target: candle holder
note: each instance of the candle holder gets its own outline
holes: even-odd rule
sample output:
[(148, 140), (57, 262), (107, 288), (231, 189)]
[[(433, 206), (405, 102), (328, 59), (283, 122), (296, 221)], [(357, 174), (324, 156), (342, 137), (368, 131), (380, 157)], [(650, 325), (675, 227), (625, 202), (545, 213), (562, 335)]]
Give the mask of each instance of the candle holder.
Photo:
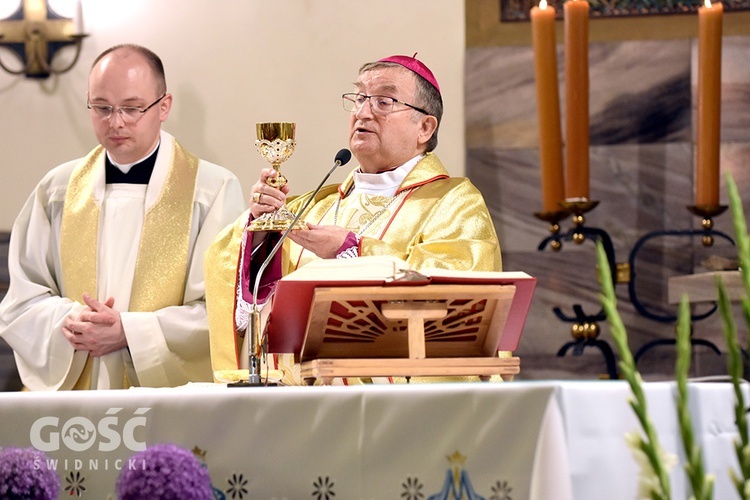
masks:
[(573, 214), (573, 222), (576, 229), (573, 234), (573, 241), (577, 244), (582, 244), (585, 238), (584, 232), (578, 229), (582, 228), (585, 223), (585, 219), (584, 214), (594, 209), (600, 202), (595, 200), (590, 200), (587, 198), (569, 198), (561, 202), (564, 209)]
[[(554, 250), (561, 250), (563, 241), (572, 240), (579, 245), (587, 240), (601, 242), (612, 272), (613, 285), (627, 283), (630, 300), (637, 312), (645, 318), (662, 323), (675, 323), (678, 317), (674, 314), (664, 314), (651, 310), (639, 298), (637, 292), (637, 257), (644, 245), (655, 238), (672, 237), (700, 237), (704, 246), (711, 246), (717, 237), (734, 244), (732, 238), (723, 232), (714, 230), (712, 217), (721, 214), (726, 210), (727, 206), (688, 206), (689, 211), (703, 218), (701, 229), (692, 230), (669, 230), (649, 232), (640, 238), (633, 247), (626, 264), (617, 264), (614, 247), (610, 236), (604, 229), (585, 226), (584, 214), (597, 206), (598, 202), (584, 199), (568, 200), (560, 204), (573, 215), (572, 221), (575, 226), (563, 234), (559, 234), (559, 225), (556, 233), (542, 240), (538, 246), (538, 250), (543, 250), (549, 245)], [(593, 315), (585, 313), (581, 304), (573, 304), (573, 315), (564, 314), (560, 307), (554, 307), (553, 312), (561, 322), (572, 323), (571, 332), (573, 339), (562, 346), (556, 355), (563, 356), (572, 348), (573, 355), (581, 355), (584, 349), (590, 346), (598, 348), (604, 357), (610, 379), (619, 379), (612, 349), (606, 341), (599, 339), (599, 322), (606, 320), (606, 314), (603, 309)], [(636, 363), (651, 348), (661, 345), (675, 345), (676, 339), (657, 339), (642, 346), (633, 356)], [(719, 350), (711, 341), (691, 337), (691, 345), (703, 345), (720, 355)], [(699, 321), (709, 317), (718, 309), (715, 303), (708, 311), (697, 314), (691, 314), (691, 321)], [(560, 242), (558, 249), (554, 247), (555, 240)]]
[(713, 245), (714, 241), (713, 237), (711, 233), (713, 228), (713, 217), (721, 214), (727, 209), (727, 205), (693, 205), (686, 208), (696, 216), (702, 217), (702, 226), (706, 234), (703, 235), (702, 242), (704, 246), (709, 247)]
[[(554, 307), (553, 312), (560, 321), (571, 324), (571, 335), (573, 339), (562, 346), (556, 355), (562, 357), (571, 349), (574, 356), (580, 356), (586, 347), (596, 347), (601, 353), (605, 361), (609, 378), (614, 379), (619, 378), (617, 367), (613, 351), (608, 342), (599, 338), (600, 331), (599, 322), (606, 320), (606, 315), (602, 307), (595, 314), (586, 313), (582, 305), (576, 303), (572, 306), (573, 314), (567, 314), (559, 307)], [(584, 214), (594, 209), (599, 202), (582, 198), (566, 199), (561, 204), (560, 218), (573, 214), (572, 219), (574, 226), (563, 234), (559, 233), (559, 225), (555, 222), (557, 229), (552, 235), (542, 240), (538, 246), (538, 250), (544, 250), (547, 246), (556, 251), (561, 250), (563, 241), (572, 241), (579, 245), (586, 241), (601, 241), (609, 263), (612, 269), (616, 269), (614, 249), (611, 239), (607, 232), (598, 228), (586, 227)], [(613, 274), (613, 280), (617, 279), (617, 274)], [(539, 215), (534, 215), (543, 220)]]
[[(599, 338), (600, 329), (599, 322), (606, 320), (606, 314), (602, 307), (594, 314), (586, 313), (581, 304), (572, 304), (573, 315), (564, 313), (561, 307), (554, 307), (553, 312), (560, 321), (571, 324), (571, 335), (573, 340), (566, 343), (557, 351), (557, 356), (562, 357), (571, 349), (574, 356), (580, 356), (586, 347), (596, 347), (602, 353), (607, 369), (607, 373), (610, 379), (619, 379), (616, 361), (613, 351), (608, 342)], [(614, 248), (610, 237), (607, 232), (600, 229), (579, 225), (559, 237), (563, 240), (572, 240), (582, 244), (585, 240), (601, 242), (611, 268), (616, 269)], [(543, 250), (551, 238), (547, 238), (540, 243), (538, 249)], [(613, 281), (616, 285), (619, 278), (619, 273), (612, 273)]]
[(561, 250), (562, 244), (559, 238), (559, 234), (560, 230), (559, 221), (568, 216), (570, 212), (564, 209), (556, 211), (536, 212), (535, 211), (534, 216), (541, 220), (545, 221), (549, 223), (548, 227), (551, 235), (548, 239), (548, 241), (552, 250), (557, 251)]
[[(716, 236), (723, 239), (734, 245), (733, 239), (725, 233), (713, 229), (713, 217), (722, 214), (728, 207), (720, 205), (712, 206), (704, 205), (700, 206), (687, 206), (688, 210), (695, 215), (702, 217), (701, 225), (703, 229), (695, 230), (685, 230), (659, 231), (646, 234), (636, 244), (631, 252), (630, 263), (635, 278), (635, 258), (640, 248), (651, 239), (659, 237), (695, 237), (700, 236), (703, 246), (708, 247), (713, 246)], [(640, 315), (652, 320), (663, 323), (677, 322), (677, 315), (663, 314), (651, 311), (638, 299), (635, 287), (635, 279), (629, 289), (629, 294), (631, 302)], [(657, 339), (643, 345), (634, 355), (635, 363), (647, 352), (654, 347), (662, 345), (672, 345), (676, 344), (676, 339)], [(719, 356), (721, 352), (712, 342), (697, 338), (691, 338), (691, 345), (702, 345), (709, 348)], [(708, 318), (718, 309), (715, 303), (708, 311), (698, 314), (691, 314), (691, 321), (698, 321)]]
[[(719, 237), (734, 245), (732, 238), (723, 232), (713, 230), (712, 224), (699, 230), (670, 230), (649, 232), (638, 240), (631, 251), (629, 261), (631, 272), (631, 279), (628, 289), (630, 300), (637, 312), (645, 318), (664, 324), (677, 322), (677, 315), (657, 312), (650, 309), (638, 298), (636, 287), (637, 268), (636, 263), (637, 254), (646, 243), (655, 238), (672, 237), (691, 237), (701, 236), (704, 246), (709, 238), (712, 245), (715, 237)], [(658, 346), (676, 344), (676, 339), (672, 338), (652, 340), (646, 343), (635, 352), (634, 359), (636, 364), (643, 355), (651, 349)], [(693, 338), (691, 333), (690, 342), (692, 346), (701, 345), (709, 348), (718, 355), (722, 354), (713, 342), (698, 338)], [(703, 320), (709, 317), (716, 311), (718, 306), (714, 304), (706, 312), (695, 314), (691, 313), (691, 322)]]

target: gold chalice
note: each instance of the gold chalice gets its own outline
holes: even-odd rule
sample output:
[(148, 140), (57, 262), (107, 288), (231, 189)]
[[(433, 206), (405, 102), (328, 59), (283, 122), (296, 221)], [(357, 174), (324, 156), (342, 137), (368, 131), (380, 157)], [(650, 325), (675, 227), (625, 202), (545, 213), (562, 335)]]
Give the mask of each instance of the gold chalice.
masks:
[[(272, 166), (277, 173), (276, 177), (267, 179), (267, 184), (277, 189), (281, 189), (287, 183), (287, 179), (280, 172), (281, 163), (287, 160), (293, 153), (296, 145), (295, 136), (296, 123), (282, 122), (256, 123), (257, 138), (255, 145), (259, 152)], [(284, 206), (277, 210), (264, 214), (250, 223), (248, 231), (284, 231), (289, 228), (295, 217), (295, 215)], [(298, 220), (295, 229), (306, 229), (306, 225)]]

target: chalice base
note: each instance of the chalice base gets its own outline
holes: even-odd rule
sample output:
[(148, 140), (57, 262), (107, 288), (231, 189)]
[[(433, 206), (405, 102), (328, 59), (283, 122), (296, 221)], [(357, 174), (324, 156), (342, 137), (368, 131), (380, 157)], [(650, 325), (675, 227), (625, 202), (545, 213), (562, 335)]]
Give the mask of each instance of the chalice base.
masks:
[[(296, 216), (284, 206), (273, 212), (266, 213), (251, 222), (246, 231), (277, 231), (279, 232), (286, 231), (292, 224)], [(307, 229), (306, 223), (298, 220), (293, 229)]]

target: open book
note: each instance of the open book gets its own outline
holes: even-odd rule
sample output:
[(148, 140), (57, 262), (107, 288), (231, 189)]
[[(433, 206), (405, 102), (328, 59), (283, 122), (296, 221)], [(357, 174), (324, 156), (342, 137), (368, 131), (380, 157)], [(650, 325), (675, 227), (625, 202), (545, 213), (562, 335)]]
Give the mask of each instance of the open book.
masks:
[[(325, 315), (337, 308), (344, 322), (351, 318), (352, 323), (373, 322), (371, 330), (386, 329), (379, 311), (360, 311), (356, 313), (364, 316), (356, 320), (338, 304), (324, 305), (327, 309), (323, 310), (315, 306), (326, 292), (339, 290), (352, 295), (356, 309), (362, 309), (366, 303), (375, 308), (384, 300), (374, 300), (374, 296), (392, 293), (397, 298), (402, 294), (420, 300), (435, 302), (444, 299), (455, 304), (466, 304), (472, 311), (459, 311), (449, 304), (448, 308), (454, 312), (452, 329), (461, 322), (481, 321), (498, 329), (490, 339), (494, 344), (482, 349), (496, 351), (513, 351), (517, 349), (532, 299), (537, 279), (522, 272), (500, 272), (460, 271), (440, 269), (412, 271), (403, 260), (388, 256), (373, 256), (351, 259), (337, 259), (314, 261), (282, 278), (278, 283), (272, 300), (270, 316), (267, 326), (269, 351), (273, 353), (294, 353), (302, 358), (319, 355), (319, 346), (306, 356), (304, 352), (305, 337), (310, 324), (320, 329)], [(360, 340), (370, 336), (377, 337), (377, 331), (343, 338), (339, 335), (333, 335), (321, 341), (325, 344), (334, 344), (341, 341), (348, 353), (366, 355), (369, 346)], [(458, 334), (454, 333), (452, 337), (434, 337), (441, 341), (431, 343), (443, 356)], [(484, 309), (487, 303), (493, 304), (490, 318), (472, 318), (472, 313)], [(456, 296), (454, 290), (473, 290), (475, 297), (464, 300)], [(495, 301), (499, 289), (503, 296)], [(483, 285), (484, 287), (466, 288), (473, 285)]]

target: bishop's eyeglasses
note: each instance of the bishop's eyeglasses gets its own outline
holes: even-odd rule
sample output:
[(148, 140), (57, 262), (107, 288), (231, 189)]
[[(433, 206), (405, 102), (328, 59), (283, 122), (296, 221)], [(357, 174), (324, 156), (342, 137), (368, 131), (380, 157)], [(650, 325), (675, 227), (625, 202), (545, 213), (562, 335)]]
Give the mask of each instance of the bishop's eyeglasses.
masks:
[(155, 101), (144, 108), (132, 106), (114, 107), (110, 105), (96, 104), (87, 103), (87, 108), (94, 111), (98, 118), (105, 120), (109, 120), (115, 111), (120, 114), (123, 122), (132, 124), (136, 122), (150, 109), (160, 102), (166, 95), (165, 93)]
[(367, 95), (359, 93), (346, 93), (342, 95), (343, 106), (346, 111), (351, 112), (356, 112), (369, 100), (373, 114), (386, 115), (393, 112), (396, 104), (400, 104), (409, 107), (426, 115), (430, 115), (426, 110), (391, 97), (376, 95)]

